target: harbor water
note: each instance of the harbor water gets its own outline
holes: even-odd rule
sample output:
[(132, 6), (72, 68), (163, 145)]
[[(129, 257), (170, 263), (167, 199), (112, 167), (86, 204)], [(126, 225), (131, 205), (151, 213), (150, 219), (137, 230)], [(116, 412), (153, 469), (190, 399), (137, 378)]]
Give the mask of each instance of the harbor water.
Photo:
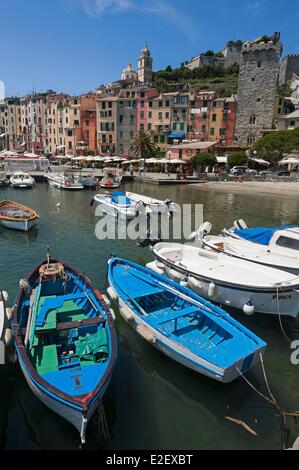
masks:
[[(230, 384), (217, 383), (175, 363), (149, 345), (126, 325), (116, 310), (119, 353), (114, 376), (105, 397), (104, 405), (111, 442), (103, 440), (99, 419), (96, 415), (87, 433), (86, 449), (281, 449), (281, 423), (276, 411), (256, 394), (242, 378)], [(52, 255), (67, 262), (78, 271), (87, 275), (96, 287), (102, 290), (105, 285), (107, 260), (112, 253), (143, 265), (154, 258), (148, 248), (142, 249), (132, 240), (98, 240), (95, 235), (95, 227), (98, 219), (89, 203), (95, 191), (65, 192), (49, 188), (47, 184), (41, 182), (32, 190), (14, 190), (10, 188), (0, 188), (0, 200), (9, 199), (23, 203), (35, 209), (40, 215), (39, 225), (27, 234), (0, 228), (0, 288), (8, 291), (11, 305), (17, 292), (19, 280), (24, 277), (45, 258), (48, 244)], [(10, 363), (0, 367), (0, 449), (79, 449), (79, 438), (77, 431), (67, 422), (48, 409), (31, 393), (17, 363)], [(283, 197), (203, 191), (192, 186), (160, 186), (134, 182), (125, 184), (124, 189), (164, 200), (168, 198), (179, 203), (204, 204), (204, 219), (213, 223), (213, 233), (218, 233), (224, 226), (229, 227), (235, 219), (242, 218), (250, 225), (279, 225), (283, 222), (298, 223), (299, 200)], [(287, 411), (299, 410), (299, 365), (292, 365), (290, 359), (292, 350), (282, 333), (277, 316), (255, 315), (247, 317), (242, 313), (233, 312), (234, 316), (269, 344), (263, 360), (271, 389), (280, 406)], [(259, 389), (266, 393), (265, 382), (260, 367), (256, 366), (246, 377)], [(299, 340), (299, 322), (285, 325), (288, 336)], [(241, 420), (255, 430), (258, 436), (253, 436), (242, 427), (227, 420), (226, 416)], [(293, 442), (299, 433), (299, 427), (290, 419), (287, 424), (290, 430), (289, 441)]]

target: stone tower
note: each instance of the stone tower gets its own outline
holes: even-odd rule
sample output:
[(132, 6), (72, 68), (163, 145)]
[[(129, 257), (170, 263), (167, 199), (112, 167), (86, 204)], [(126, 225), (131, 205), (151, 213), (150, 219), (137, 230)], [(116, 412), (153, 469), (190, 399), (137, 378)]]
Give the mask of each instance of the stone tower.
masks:
[(280, 68), (279, 83), (281, 85), (288, 83), (292, 78), (294, 74), (299, 75), (299, 54), (289, 54), (283, 58)]
[(282, 45), (280, 41), (280, 33), (274, 33), (273, 37), (262, 37), (250, 42), (245, 42), (242, 47), (239, 77), (237, 103), (237, 112), (235, 134), (235, 143), (239, 145), (250, 146), (262, 135), (263, 130), (267, 130), (272, 129), (275, 100), (277, 89), (279, 66), (279, 62), (282, 51)]
[(153, 60), (146, 44), (145, 47), (142, 49), (140, 54), (138, 58), (138, 80), (143, 83), (151, 83), (152, 79), (152, 68)]

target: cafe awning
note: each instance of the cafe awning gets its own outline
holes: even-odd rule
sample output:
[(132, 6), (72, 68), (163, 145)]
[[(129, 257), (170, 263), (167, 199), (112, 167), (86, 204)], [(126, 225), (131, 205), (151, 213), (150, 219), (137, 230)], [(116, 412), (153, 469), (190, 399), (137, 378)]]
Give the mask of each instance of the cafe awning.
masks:
[(183, 139), (185, 138), (185, 134), (183, 133), (171, 133), (173, 134), (169, 134), (168, 137), (168, 138), (177, 139)]

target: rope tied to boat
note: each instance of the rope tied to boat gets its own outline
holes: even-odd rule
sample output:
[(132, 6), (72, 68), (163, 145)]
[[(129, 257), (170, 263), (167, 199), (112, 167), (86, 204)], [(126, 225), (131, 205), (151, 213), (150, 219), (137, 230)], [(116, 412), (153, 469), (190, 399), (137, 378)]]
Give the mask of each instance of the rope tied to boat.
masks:
[(280, 285), (278, 282), (276, 285), (276, 292), (277, 310), (278, 316), (280, 328), (283, 335), (286, 340), (290, 343), (292, 342), (292, 341), (286, 333), (283, 327), (281, 316), (279, 298), (279, 289)]
[(276, 409), (281, 420), (281, 431), (282, 447), (284, 451), (288, 447), (288, 440), (289, 430), (286, 426), (287, 422), (287, 417), (293, 417), (297, 424), (297, 418), (299, 418), (299, 411), (291, 412), (285, 411), (279, 404), (277, 400), (271, 390), (270, 387), (265, 368), (261, 351), (259, 354), (261, 367), (267, 390), (269, 396), (266, 395), (251, 383), (248, 378), (246, 378), (240, 369), (236, 365), (236, 369), (240, 375), (248, 385), (252, 389), (263, 399)]

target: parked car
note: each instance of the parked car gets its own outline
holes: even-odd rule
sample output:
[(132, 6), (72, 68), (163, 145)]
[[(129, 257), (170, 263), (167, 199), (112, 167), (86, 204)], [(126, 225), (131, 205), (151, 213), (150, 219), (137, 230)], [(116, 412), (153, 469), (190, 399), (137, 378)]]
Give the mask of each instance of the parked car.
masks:
[(274, 167), (268, 170), (261, 171), (259, 174), (263, 176), (276, 176), (290, 176), (290, 172), (289, 170), (278, 167)]
[(241, 175), (250, 174), (252, 175), (256, 174), (256, 171), (252, 169), (250, 169), (246, 166), (234, 166), (230, 171), (231, 174), (234, 175)]

